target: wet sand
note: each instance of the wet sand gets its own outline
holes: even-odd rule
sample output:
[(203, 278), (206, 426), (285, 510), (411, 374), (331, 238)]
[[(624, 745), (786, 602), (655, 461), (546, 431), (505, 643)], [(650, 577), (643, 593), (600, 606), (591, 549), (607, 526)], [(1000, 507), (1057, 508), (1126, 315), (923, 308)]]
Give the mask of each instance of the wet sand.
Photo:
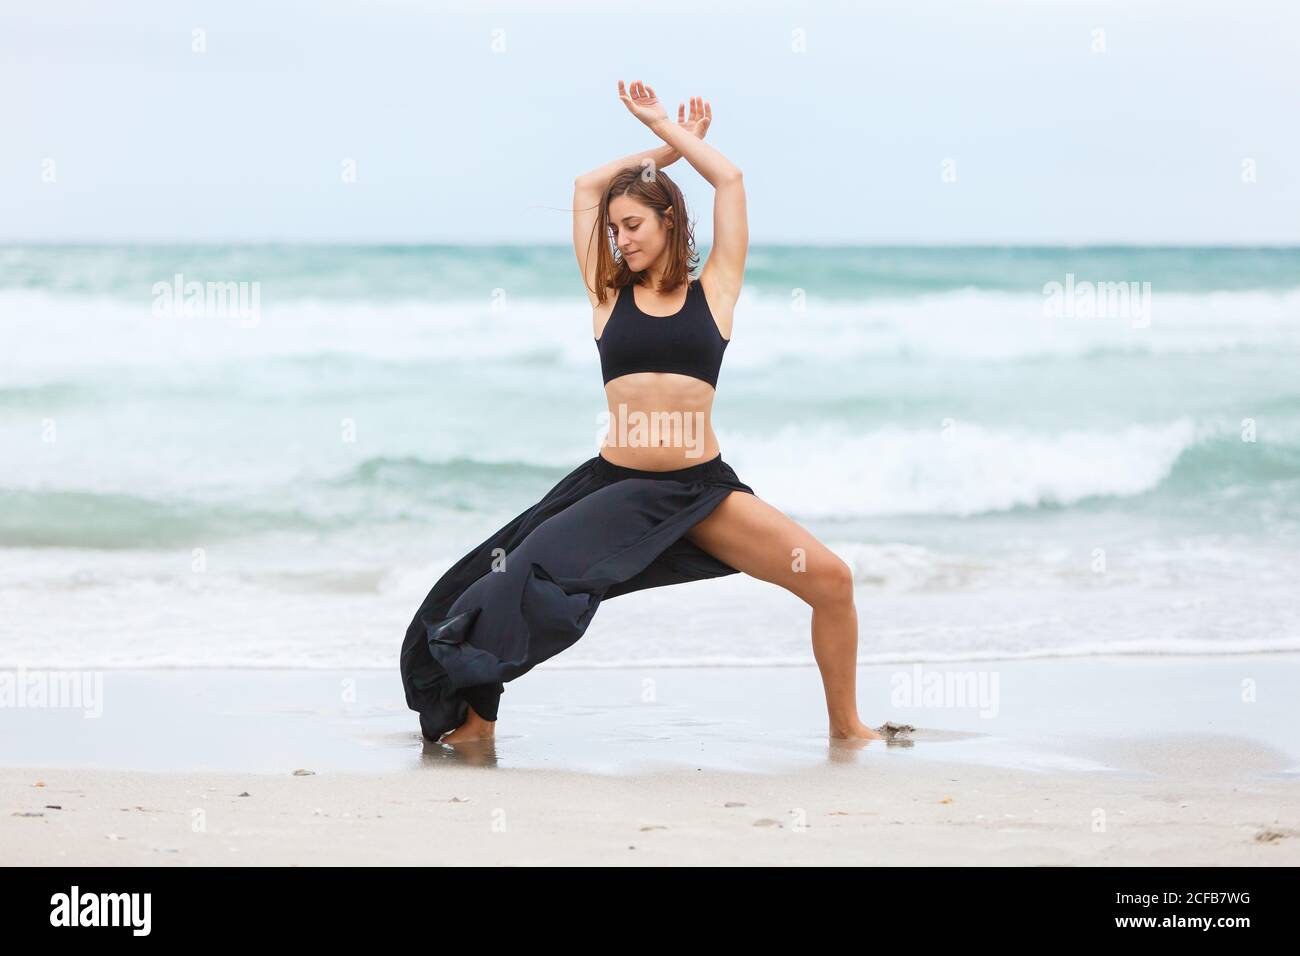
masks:
[[(890, 743), (833, 742), (826, 737), (818, 676), (815, 668), (539, 669), (507, 687), (495, 741), (454, 749), (422, 740), (394, 673), (319, 671), (104, 671), (98, 718), (69, 707), (5, 706), (0, 716), (0, 864), (580, 864), (1120, 864), (1295, 865), (1300, 862), (1300, 752), (1296, 739), (1300, 654), (1198, 658), (1104, 658), (862, 667), (858, 687), (865, 721), (913, 725)], [(978, 688), (997, 692), (966, 700), (955, 687)]]

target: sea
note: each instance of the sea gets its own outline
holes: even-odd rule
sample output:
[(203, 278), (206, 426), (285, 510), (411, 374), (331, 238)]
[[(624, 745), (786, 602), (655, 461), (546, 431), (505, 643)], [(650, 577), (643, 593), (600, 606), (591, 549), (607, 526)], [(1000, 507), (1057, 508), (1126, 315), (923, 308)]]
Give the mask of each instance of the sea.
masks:
[[(38, 668), (194, 667), (392, 669), (414, 610), (443, 571), (597, 451), (605, 406), (588, 302), (569, 246), (0, 245), (0, 666)], [(1134, 654), (1195, 655), (1300, 651), (1300, 248), (752, 246), (713, 413), (723, 457), (760, 496), (809, 530), (854, 568), (862, 662), (944, 662)], [(736, 575), (618, 597), (603, 604), (583, 639), (543, 667), (812, 665), (808, 607), (778, 586)]]

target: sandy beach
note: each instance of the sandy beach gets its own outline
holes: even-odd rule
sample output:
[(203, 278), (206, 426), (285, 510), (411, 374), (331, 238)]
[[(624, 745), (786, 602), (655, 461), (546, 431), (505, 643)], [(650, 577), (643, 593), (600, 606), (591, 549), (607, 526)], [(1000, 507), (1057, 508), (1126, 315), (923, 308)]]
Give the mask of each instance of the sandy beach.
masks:
[[(383, 672), (186, 670), (105, 671), (97, 717), (71, 707), (11, 706), (0, 709), (4, 740), (0, 773), (0, 864), (21, 865), (315, 865), (328, 864), (609, 865), (784, 864), (807, 865), (1295, 865), (1300, 862), (1300, 766), (1295, 735), (1300, 654), (1218, 657), (999, 661), (938, 667), (874, 666), (859, 670), (865, 720), (907, 722), (917, 729), (891, 745), (830, 742), (821, 725), (817, 674), (813, 668), (539, 669), (508, 688), (496, 741), (456, 751), (421, 740), (392, 674)], [(979, 676), (997, 692), (972, 706), (947, 694), (901, 706), (909, 682), (938, 680)]]

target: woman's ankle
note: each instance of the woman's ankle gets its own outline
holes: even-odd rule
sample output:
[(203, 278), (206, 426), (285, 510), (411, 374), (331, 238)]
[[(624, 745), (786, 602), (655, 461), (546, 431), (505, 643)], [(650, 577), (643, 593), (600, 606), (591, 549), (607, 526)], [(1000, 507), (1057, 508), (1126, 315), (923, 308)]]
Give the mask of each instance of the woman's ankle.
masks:
[(849, 715), (828, 715), (829, 728), (832, 735), (847, 734), (858, 730), (864, 726), (856, 711)]

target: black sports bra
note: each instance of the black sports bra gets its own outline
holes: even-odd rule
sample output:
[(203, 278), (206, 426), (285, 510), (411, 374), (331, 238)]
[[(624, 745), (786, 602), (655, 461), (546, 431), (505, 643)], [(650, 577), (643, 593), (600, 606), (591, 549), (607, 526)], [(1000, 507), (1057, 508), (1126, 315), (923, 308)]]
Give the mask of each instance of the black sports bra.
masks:
[(682, 310), (671, 316), (652, 316), (641, 311), (636, 305), (631, 285), (620, 288), (613, 308), (600, 337), (595, 340), (599, 352), (604, 384), (623, 375), (638, 372), (666, 372), (687, 375), (716, 386), (724, 351), (729, 341), (721, 335), (698, 280), (688, 282), (687, 296)]

